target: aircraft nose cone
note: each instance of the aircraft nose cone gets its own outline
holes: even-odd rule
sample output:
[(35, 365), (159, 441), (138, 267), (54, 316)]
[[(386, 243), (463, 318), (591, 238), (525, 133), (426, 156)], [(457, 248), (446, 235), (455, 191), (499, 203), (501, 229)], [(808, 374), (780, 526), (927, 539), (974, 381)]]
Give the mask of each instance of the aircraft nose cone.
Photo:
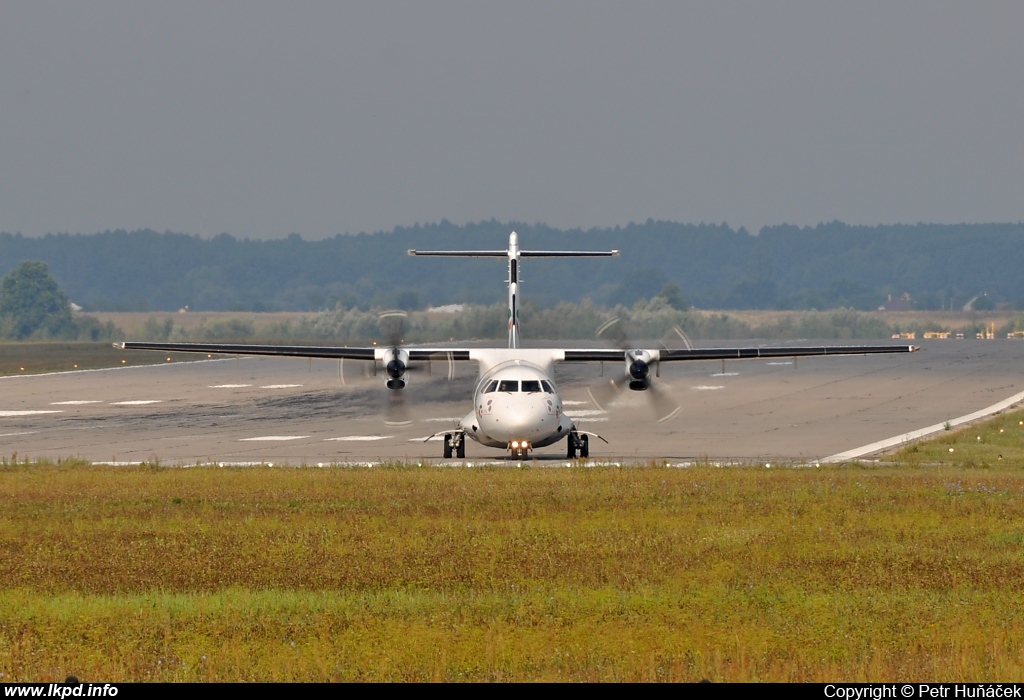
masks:
[(515, 400), (496, 407), (490, 414), (481, 416), (480, 421), (481, 428), (493, 439), (507, 441), (518, 439), (526, 439), (533, 440), (542, 435), (546, 435), (555, 423), (553, 415), (549, 415), (544, 402)]

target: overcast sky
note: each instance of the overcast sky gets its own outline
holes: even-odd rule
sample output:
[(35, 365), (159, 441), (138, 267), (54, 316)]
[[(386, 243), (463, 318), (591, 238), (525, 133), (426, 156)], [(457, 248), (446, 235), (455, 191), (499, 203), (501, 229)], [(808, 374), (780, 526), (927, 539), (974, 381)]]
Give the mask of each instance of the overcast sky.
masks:
[(0, 5), (0, 231), (38, 234), (144, 228), (267, 239), (297, 232), (309, 239), (448, 219), (459, 224), (493, 218), (568, 227), (610, 226), (649, 219), (730, 224), (755, 231), (765, 224), (1015, 222), (1024, 220), (1024, 3), (1018, 2), (520, 2), (160, 2), (5, 2)]

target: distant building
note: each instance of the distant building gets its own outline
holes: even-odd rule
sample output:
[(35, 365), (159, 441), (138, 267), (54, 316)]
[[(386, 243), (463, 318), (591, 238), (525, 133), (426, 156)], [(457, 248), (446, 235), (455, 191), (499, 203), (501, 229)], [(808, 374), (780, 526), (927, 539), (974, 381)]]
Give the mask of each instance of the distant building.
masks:
[(895, 298), (889, 293), (888, 300), (877, 308), (881, 311), (905, 311), (914, 310), (913, 301), (909, 293), (905, 293)]

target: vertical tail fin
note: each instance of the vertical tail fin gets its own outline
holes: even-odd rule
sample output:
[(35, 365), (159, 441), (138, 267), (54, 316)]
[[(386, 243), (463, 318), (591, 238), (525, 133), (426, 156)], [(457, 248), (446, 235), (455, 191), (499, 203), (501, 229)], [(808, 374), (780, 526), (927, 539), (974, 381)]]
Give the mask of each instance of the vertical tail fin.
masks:
[(408, 250), (409, 255), (443, 257), (506, 257), (508, 261), (508, 336), (509, 348), (520, 348), (520, 332), (518, 312), (519, 300), (520, 260), (524, 257), (610, 257), (619, 255), (619, 250), (603, 251), (520, 251), (517, 232), (513, 231), (509, 235), (509, 241), (507, 250), (475, 251), (428, 251)]

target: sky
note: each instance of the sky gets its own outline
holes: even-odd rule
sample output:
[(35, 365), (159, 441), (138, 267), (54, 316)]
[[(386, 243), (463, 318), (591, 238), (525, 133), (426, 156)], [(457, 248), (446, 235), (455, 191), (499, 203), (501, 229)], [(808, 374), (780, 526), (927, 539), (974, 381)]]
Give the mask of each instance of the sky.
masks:
[(1018, 222), (1024, 220), (1024, 2), (888, 2), (609, 2), (605, 0), (509, 3), (442, 0), (419, 2), (102, 1), (7, 0), (0, 5), (0, 231), (31, 235), (141, 228), (264, 239), (298, 233), (307, 239), (449, 220), (457, 224), (493, 219), (586, 229), (653, 220), (723, 223), (755, 232), (765, 225), (811, 225), (836, 219), (852, 224)]

